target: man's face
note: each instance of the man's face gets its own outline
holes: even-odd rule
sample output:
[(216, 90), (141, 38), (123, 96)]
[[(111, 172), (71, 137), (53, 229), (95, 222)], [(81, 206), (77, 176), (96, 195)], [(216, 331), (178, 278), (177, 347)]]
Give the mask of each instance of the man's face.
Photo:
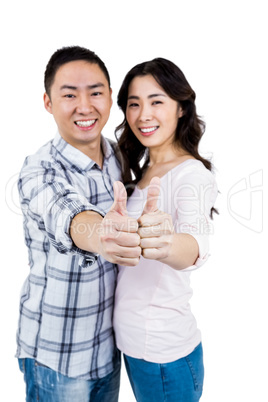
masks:
[(44, 99), (44, 103), (46, 110), (52, 114), (56, 122), (60, 134), (65, 141), (85, 153), (88, 146), (99, 144), (101, 132), (109, 117), (110, 111), (112, 104), (111, 91), (106, 77), (98, 65), (86, 61), (80, 60), (66, 63), (60, 67), (56, 73), (50, 92), (50, 97), (45, 92)]

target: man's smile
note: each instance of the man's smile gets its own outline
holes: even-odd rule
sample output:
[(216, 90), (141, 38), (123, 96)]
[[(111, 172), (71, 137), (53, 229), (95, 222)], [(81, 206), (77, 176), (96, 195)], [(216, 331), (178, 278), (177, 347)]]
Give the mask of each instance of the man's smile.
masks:
[(97, 120), (98, 119), (93, 119), (95, 120), (83, 120), (75, 121), (75, 124), (80, 127), (83, 128), (89, 128), (94, 125)]

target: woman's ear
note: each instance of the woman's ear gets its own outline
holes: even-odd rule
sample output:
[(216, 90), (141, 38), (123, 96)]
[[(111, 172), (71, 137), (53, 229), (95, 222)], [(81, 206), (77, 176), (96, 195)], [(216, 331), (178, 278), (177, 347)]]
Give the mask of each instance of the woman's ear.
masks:
[(178, 118), (181, 118), (184, 114), (184, 112), (181, 106), (179, 106), (178, 111)]

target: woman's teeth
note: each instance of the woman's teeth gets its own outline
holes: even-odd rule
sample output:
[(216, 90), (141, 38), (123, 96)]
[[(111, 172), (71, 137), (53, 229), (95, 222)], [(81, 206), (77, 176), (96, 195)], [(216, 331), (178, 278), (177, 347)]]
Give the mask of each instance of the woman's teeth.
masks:
[(147, 128), (140, 128), (140, 131), (144, 133), (148, 133), (156, 130), (157, 128), (157, 126), (153, 127)]

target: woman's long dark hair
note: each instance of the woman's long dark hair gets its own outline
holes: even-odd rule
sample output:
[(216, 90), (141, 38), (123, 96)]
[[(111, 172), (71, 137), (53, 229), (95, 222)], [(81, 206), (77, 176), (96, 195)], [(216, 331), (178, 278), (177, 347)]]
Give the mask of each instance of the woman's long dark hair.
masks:
[[(212, 165), (210, 161), (202, 157), (198, 151), (198, 146), (205, 129), (205, 124), (198, 116), (196, 112), (195, 100), (196, 96), (181, 70), (172, 62), (163, 58), (157, 58), (137, 65), (128, 72), (123, 82), (119, 91), (117, 101), (118, 105), (124, 114), (124, 121), (117, 127), (115, 131), (119, 146), (124, 162), (122, 177), (129, 196), (133, 191), (135, 186), (141, 179), (148, 166), (149, 160), (149, 155), (146, 147), (144, 147), (132, 132), (126, 119), (126, 112), (129, 86), (132, 80), (138, 76), (142, 76), (151, 75), (163, 89), (169, 97), (178, 102), (183, 111), (183, 116), (179, 118), (174, 140), (174, 145), (181, 148), (198, 160), (202, 162), (207, 169), (212, 170)], [(118, 139), (118, 133), (121, 133)]]

